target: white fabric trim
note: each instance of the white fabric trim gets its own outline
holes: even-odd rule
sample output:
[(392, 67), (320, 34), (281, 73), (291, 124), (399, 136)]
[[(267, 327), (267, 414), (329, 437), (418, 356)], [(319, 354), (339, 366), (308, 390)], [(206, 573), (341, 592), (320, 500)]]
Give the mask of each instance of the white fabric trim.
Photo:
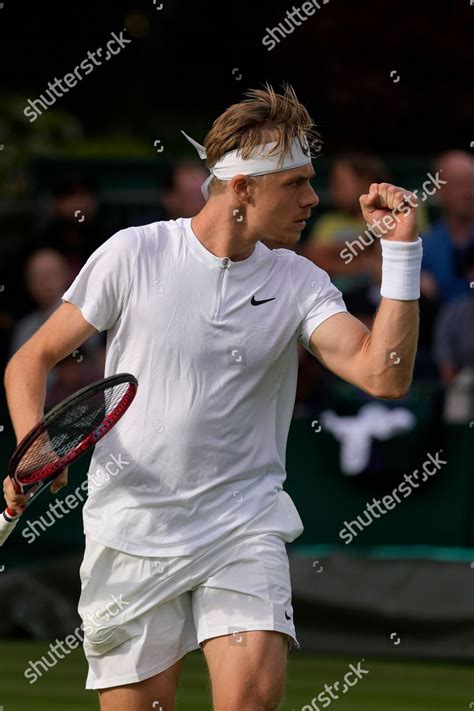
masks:
[(406, 301), (420, 299), (420, 280), (421, 264), (423, 251), (421, 238), (419, 236), (416, 242), (392, 241), (381, 237), (382, 259), (382, 277), (380, 293), (381, 297)]
[[(311, 160), (308, 144), (302, 146), (299, 139), (295, 138), (283, 158), (281, 152), (270, 154), (277, 144), (277, 141), (261, 145), (256, 150), (248, 159), (242, 159), (239, 149), (231, 151), (225, 154), (210, 169), (210, 175), (202, 186), (203, 195), (208, 201), (209, 193), (209, 184), (213, 176), (220, 180), (229, 181), (236, 175), (241, 174), (251, 176), (255, 176), (287, 170), (309, 164)], [(206, 159), (206, 149), (183, 131), (181, 131), (196, 149), (201, 159)]]

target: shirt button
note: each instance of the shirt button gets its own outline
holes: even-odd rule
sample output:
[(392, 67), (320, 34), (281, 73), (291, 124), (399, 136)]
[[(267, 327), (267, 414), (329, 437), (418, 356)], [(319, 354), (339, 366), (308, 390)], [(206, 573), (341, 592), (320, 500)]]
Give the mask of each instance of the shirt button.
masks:
[(221, 261), (221, 267), (224, 268), (229, 268), (230, 266), (231, 261), (230, 258), (222, 258)]

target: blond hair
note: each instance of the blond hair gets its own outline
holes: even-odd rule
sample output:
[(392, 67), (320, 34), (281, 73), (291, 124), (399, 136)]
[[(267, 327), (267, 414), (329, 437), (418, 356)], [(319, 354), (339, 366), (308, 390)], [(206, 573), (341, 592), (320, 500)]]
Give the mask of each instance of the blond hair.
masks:
[[(298, 100), (294, 90), (289, 84), (283, 84), (283, 94), (277, 94), (267, 82), (264, 89), (251, 89), (244, 96), (249, 97), (227, 108), (214, 122), (204, 141), (207, 157), (206, 161), (209, 169), (228, 151), (239, 150), (242, 158), (247, 159), (260, 145), (273, 141), (277, 142), (270, 154), (281, 153), (282, 158), (289, 149), (295, 138), (298, 138), (303, 148), (308, 145), (309, 151), (320, 152), (321, 139), (307, 110)], [(226, 187), (226, 182), (213, 177), (209, 189), (211, 196), (220, 193)]]

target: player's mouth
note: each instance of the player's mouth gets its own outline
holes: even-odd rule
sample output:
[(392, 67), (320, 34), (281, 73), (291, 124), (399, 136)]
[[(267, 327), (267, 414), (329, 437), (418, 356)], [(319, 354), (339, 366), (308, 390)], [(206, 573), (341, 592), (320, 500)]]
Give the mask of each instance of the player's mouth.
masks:
[(302, 230), (306, 225), (306, 221), (304, 220), (299, 220), (295, 221), (296, 226), (297, 224)]

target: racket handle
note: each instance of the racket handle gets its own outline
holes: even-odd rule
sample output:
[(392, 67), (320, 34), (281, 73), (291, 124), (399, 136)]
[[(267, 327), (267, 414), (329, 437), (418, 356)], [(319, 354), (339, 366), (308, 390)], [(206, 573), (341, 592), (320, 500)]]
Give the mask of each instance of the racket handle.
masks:
[(7, 508), (0, 516), (0, 546), (2, 546), (12, 532), (21, 516), (21, 514), (14, 514)]

